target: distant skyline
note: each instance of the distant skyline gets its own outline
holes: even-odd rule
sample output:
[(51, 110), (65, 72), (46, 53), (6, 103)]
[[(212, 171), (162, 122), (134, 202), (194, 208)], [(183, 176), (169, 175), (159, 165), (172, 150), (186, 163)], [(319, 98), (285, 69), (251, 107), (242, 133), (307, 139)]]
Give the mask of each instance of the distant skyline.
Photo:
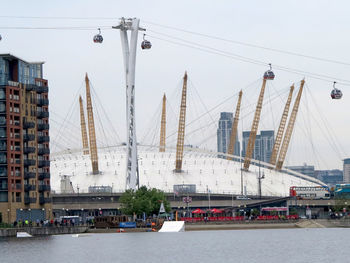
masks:
[[(74, 124), (78, 121), (77, 95), (83, 92), (85, 71), (89, 74), (94, 89), (118, 135), (113, 140), (107, 139), (111, 136), (106, 133), (106, 142), (125, 141), (125, 87), (123, 63), (119, 32), (110, 28), (117, 25), (120, 17), (139, 17), (149, 39), (153, 45), (151, 50), (145, 51), (138, 48), (136, 74), (136, 116), (138, 141), (148, 137), (148, 143), (160, 143), (155, 137), (157, 133), (159, 107), (164, 91), (169, 99), (168, 135), (176, 131), (179, 97), (183, 75), (186, 69), (189, 76), (189, 101), (185, 143), (215, 150), (217, 123), (220, 111), (233, 112), (236, 105), (238, 91), (243, 88), (242, 113), (238, 131), (249, 130), (261, 84), (258, 80), (269, 67), (230, 58), (227, 52), (272, 64), (276, 78), (268, 84), (259, 130), (277, 130), (286, 97), (286, 92), (292, 83), (296, 83), (293, 102), (298, 88), (297, 83), (305, 76), (306, 86), (291, 143), (287, 155), (285, 166), (306, 164), (314, 165), (316, 169), (342, 169), (342, 159), (350, 157), (350, 116), (347, 111), (350, 100), (350, 79), (348, 75), (350, 67), (350, 39), (348, 33), (350, 3), (346, 1), (311, 0), (307, 1), (236, 1), (221, 3), (205, 0), (200, 2), (180, 0), (175, 2), (161, 1), (96, 1), (88, 0), (66, 1), (23, 1), (15, 0), (2, 3), (0, 19), (0, 53), (10, 53), (28, 61), (44, 61), (44, 78), (48, 79), (50, 90), (50, 121), (53, 149), (60, 150), (59, 143), (71, 147), (68, 141), (55, 140), (60, 133), (69, 132), (67, 127), (62, 127), (62, 116)], [(170, 29), (165, 25), (189, 31), (276, 49), (344, 62), (345, 64), (333, 63), (256, 48)], [(341, 100), (330, 100), (333, 78), (337, 78), (344, 95)], [(10, 29), (6, 27), (69, 27), (69, 30), (48, 29), (44, 30)], [(96, 44), (91, 40), (101, 27), (104, 40), (102, 44)], [(277, 66), (282, 66), (303, 71), (298, 74), (282, 71)], [(318, 73), (322, 79), (310, 78), (306, 72)], [(210, 46), (212, 53), (202, 51), (199, 45)], [(70, 141), (78, 141), (81, 134), (71, 134)], [(219, 104), (217, 108), (201, 119), (197, 118)], [(181, 42), (180, 38), (188, 41), (181, 46), (172, 42)], [(189, 48), (190, 42), (198, 44), (196, 48)], [(74, 30), (74, 27), (86, 27), (86, 30)], [(166, 143), (174, 144), (173, 135)], [(100, 108), (96, 118), (103, 113)], [(223, 55), (214, 54), (216, 49)], [(62, 17), (72, 17), (75, 19), (62, 19)], [(20, 18), (29, 16), (42, 18)], [(140, 43), (143, 35), (139, 35)]]

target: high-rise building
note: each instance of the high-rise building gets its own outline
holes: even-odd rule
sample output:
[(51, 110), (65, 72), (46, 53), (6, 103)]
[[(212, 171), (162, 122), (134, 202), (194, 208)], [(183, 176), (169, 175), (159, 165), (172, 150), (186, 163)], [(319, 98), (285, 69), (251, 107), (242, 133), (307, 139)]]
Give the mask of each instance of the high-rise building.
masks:
[(343, 160), (343, 182), (346, 183), (350, 183), (350, 158), (348, 158)]
[[(229, 147), (231, 134), (232, 133), (233, 113), (229, 112), (221, 112), (220, 115), (219, 123), (217, 131), (217, 150), (218, 152), (227, 153)], [(234, 155), (235, 155), (239, 156), (240, 150), (240, 144), (238, 140), (238, 135), (236, 135), (236, 140), (234, 148)]]
[(33, 221), (50, 218), (52, 213), (50, 190), (50, 157), (49, 138), (48, 85), (47, 80), (43, 79), (43, 62), (30, 63), (10, 54), (0, 54), (0, 219), (4, 222), (12, 222), (20, 220), (29, 220)]
[[(252, 159), (259, 160), (268, 163), (270, 160), (273, 147), (274, 143), (274, 131), (272, 130), (267, 130), (265, 131), (261, 131), (259, 135), (258, 133), (256, 136), (253, 154)], [(245, 158), (246, 153), (246, 149), (248, 144), (250, 133), (250, 131), (244, 131), (242, 135), (243, 139), (242, 154)]]

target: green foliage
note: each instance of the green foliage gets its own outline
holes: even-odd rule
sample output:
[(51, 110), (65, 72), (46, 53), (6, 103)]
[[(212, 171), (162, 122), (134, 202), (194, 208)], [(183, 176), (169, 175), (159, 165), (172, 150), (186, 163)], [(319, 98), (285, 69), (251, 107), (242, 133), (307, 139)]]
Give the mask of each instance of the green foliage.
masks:
[(259, 214), (259, 210), (254, 208), (254, 209), (251, 210), (251, 215), (256, 216), (260, 215)]
[(141, 216), (145, 211), (146, 215), (158, 214), (160, 206), (163, 201), (166, 212), (170, 212), (171, 208), (170, 209), (170, 204), (167, 200), (165, 196), (164, 192), (154, 188), (148, 190), (146, 186), (142, 186), (136, 191), (132, 190), (128, 190), (121, 196), (119, 200), (121, 204), (121, 209), (123, 214), (130, 215), (137, 214), (135, 215)]
[(335, 212), (342, 212), (344, 207), (345, 208), (346, 208), (348, 212), (350, 201), (350, 200), (345, 197), (340, 196), (340, 197), (335, 198), (335, 204), (333, 208)]

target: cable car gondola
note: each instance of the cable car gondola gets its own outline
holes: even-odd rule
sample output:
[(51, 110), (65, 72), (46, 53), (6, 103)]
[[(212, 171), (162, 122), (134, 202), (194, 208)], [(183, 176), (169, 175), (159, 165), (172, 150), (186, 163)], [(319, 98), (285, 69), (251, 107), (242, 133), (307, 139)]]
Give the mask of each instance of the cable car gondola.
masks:
[(143, 40), (141, 44), (141, 48), (144, 49), (150, 49), (152, 46), (151, 42), (145, 39), (145, 33), (143, 36)]
[(100, 28), (99, 29), (98, 27), (99, 33), (94, 36), (93, 39), (94, 43), (102, 43), (103, 41), (103, 37), (102, 37)]
[(264, 74), (263, 78), (266, 80), (273, 80), (275, 78), (275, 74), (273, 73), (271, 64), (269, 64), (270, 68), (270, 70), (266, 71)]
[(333, 90), (331, 92), (331, 98), (334, 99), (340, 99), (342, 98), (342, 94), (341, 90), (337, 89), (335, 86), (336, 82), (334, 82), (333, 85)]

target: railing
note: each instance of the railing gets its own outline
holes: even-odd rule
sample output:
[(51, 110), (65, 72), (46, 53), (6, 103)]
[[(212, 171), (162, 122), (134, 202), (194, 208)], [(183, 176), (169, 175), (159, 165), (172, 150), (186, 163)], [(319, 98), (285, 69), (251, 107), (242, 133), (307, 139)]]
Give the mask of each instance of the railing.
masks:
[(23, 128), (25, 129), (30, 128), (34, 128), (35, 127), (35, 123), (33, 122), (23, 122)]
[(26, 184), (24, 186), (24, 191), (28, 192), (29, 191), (35, 191), (36, 189), (36, 185)]
[(34, 177), (36, 177), (36, 173), (32, 172), (24, 172), (24, 179), (36, 178)]
[(31, 141), (35, 140), (35, 135), (31, 134), (27, 134), (23, 135), (23, 140), (26, 141)]
[(15, 189), (18, 190), (22, 190), (22, 185), (20, 184), (15, 184)]
[(48, 136), (38, 136), (38, 143), (49, 142), (50, 141), (50, 137)]
[(24, 146), (23, 151), (25, 154), (31, 153), (35, 153), (36, 148), (34, 147), (25, 147)]
[(48, 160), (39, 160), (38, 163), (38, 167), (41, 167), (50, 166), (50, 161)]
[(37, 105), (40, 106), (45, 106), (49, 105), (49, 100), (48, 99), (40, 98), (42, 99), (37, 99)]
[(32, 159), (27, 159), (25, 160), (24, 161), (24, 166), (32, 166), (36, 164), (36, 161)]
[(49, 112), (43, 111), (37, 111), (37, 117), (40, 118), (45, 118), (49, 117)]
[(32, 203), (36, 203), (36, 197), (32, 198), (34, 197), (24, 197), (24, 203), (27, 204)]
[(40, 192), (45, 191), (50, 191), (50, 185), (39, 185), (38, 191)]
[(48, 148), (40, 148), (39, 147), (38, 152), (39, 155), (48, 154), (50, 153), (50, 149)]
[(45, 130), (49, 130), (49, 124), (39, 124), (38, 123), (37, 128), (39, 131)]
[(48, 87), (41, 86), (37, 86), (37, 93), (47, 93), (48, 91)]
[(50, 173), (46, 172), (39, 172), (39, 180), (48, 179), (50, 179)]

